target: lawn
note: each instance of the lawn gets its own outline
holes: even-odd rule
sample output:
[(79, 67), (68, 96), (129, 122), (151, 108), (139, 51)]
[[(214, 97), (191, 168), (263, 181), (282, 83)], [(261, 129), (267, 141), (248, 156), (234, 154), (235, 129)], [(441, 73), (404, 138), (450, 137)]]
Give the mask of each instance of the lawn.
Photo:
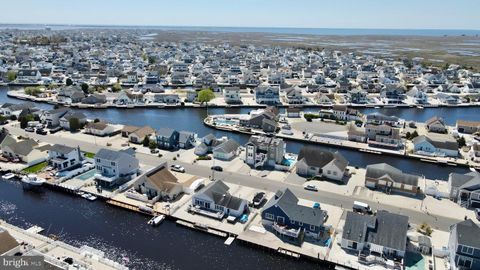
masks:
[(90, 152), (84, 152), (85, 157), (90, 158), (94, 158), (95, 154)]
[(29, 167), (24, 169), (23, 172), (27, 173), (28, 174), (34, 173), (34, 174), (39, 172), (45, 168), (48, 164), (45, 160), (45, 162), (40, 163)]

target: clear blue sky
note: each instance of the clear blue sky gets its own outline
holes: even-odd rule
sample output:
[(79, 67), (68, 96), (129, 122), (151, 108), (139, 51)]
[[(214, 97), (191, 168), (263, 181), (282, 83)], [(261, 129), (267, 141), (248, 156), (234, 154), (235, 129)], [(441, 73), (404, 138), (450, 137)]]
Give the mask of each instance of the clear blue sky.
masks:
[(480, 0), (316, 0), (150, 0), (28, 0), (12, 1), (0, 0), (2, 8), (0, 23), (80, 24), (133, 25), (194, 26), (232, 26), (255, 27), (295, 27), (318, 28), (392, 28), (415, 29), (480, 29)]

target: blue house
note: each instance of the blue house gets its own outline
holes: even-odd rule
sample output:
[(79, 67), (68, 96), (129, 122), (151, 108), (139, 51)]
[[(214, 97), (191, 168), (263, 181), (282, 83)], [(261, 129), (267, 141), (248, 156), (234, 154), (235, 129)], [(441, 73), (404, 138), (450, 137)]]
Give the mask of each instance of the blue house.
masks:
[(276, 193), (265, 205), (261, 215), (264, 226), (272, 228), (280, 237), (295, 241), (301, 242), (306, 237), (311, 237), (315, 239), (329, 239), (328, 229), (330, 228), (323, 225), (328, 216), (326, 211), (319, 208), (310, 207), (298, 204), (298, 198), (287, 188), (284, 189), (276, 192)]
[(450, 227), (449, 248), (451, 269), (456, 270), (476, 269), (480, 269), (480, 238), (478, 237), (480, 234), (480, 227), (474, 223), (471, 219), (469, 219), (455, 224)]
[(178, 148), (179, 146), (179, 132), (173, 129), (169, 128), (161, 128), (161, 129), (157, 131), (156, 136), (157, 140), (158, 148), (168, 150), (174, 150)]

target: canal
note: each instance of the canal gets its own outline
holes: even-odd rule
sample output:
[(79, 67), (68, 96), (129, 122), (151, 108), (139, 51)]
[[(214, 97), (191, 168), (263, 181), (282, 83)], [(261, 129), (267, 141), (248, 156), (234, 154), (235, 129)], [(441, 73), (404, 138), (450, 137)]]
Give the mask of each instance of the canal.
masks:
[[(228, 136), (243, 145), (248, 141), (249, 136), (245, 135), (216, 130), (204, 125), (203, 120), (207, 115), (207, 110), (198, 108), (156, 109), (142, 109), (109, 109), (99, 110), (77, 109), (92, 119), (99, 118), (114, 123), (142, 126), (149, 125), (156, 129), (163, 127), (169, 127), (179, 130), (186, 130), (196, 132), (200, 137), (212, 133), (217, 136)], [(365, 167), (370, 164), (385, 162), (406, 172), (422, 175), (431, 179), (448, 179), (448, 174), (452, 172), (465, 173), (469, 169), (453, 167), (443, 167), (437, 164), (426, 163), (415, 160), (397, 157), (364, 153), (353, 150), (336, 148), (324, 146), (318, 146), (319, 148), (342, 153), (352, 166)], [(442, 117), (450, 125), (454, 125), (457, 119), (480, 121), (480, 108), (476, 107), (450, 108), (431, 108), (419, 109), (415, 108), (395, 109), (362, 109), (363, 114), (378, 111), (387, 115), (394, 115), (404, 119), (422, 122), (436, 115)], [(249, 108), (209, 108), (208, 114), (225, 114), (248, 113)], [(7, 88), (0, 88), (0, 103), (10, 102), (15, 103), (21, 102), (20, 100), (7, 97)], [(304, 144), (292, 141), (287, 141), (287, 152), (298, 153)], [(51, 104), (37, 103), (39, 107), (47, 109), (52, 108)]]
[(17, 182), (0, 180), (0, 218), (20, 227), (25, 228), (34, 225), (43, 226), (45, 235), (55, 234), (63, 241), (75, 246), (88, 245), (106, 252), (108, 258), (122, 262), (132, 269), (218, 269), (222, 270), (229, 269), (235, 270), (254, 269), (328, 269), (318, 263), (286, 257), (243, 244), (236, 240), (231, 246), (227, 246), (223, 243), (225, 239), (176, 225), (173, 221), (167, 220), (159, 226), (154, 228), (146, 224), (148, 217), (108, 205), (101, 201), (91, 202), (84, 199), (53, 191), (47, 190), (41, 193), (37, 193), (22, 190), (21, 184)]

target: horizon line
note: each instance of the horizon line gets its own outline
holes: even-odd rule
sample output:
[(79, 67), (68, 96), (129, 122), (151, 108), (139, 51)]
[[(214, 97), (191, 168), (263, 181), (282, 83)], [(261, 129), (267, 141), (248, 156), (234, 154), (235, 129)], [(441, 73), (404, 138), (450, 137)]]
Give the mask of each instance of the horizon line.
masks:
[(0, 25), (34, 25), (57, 26), (91, 26), (124, 27), (163, 27), (204, 28), (246, 28), (263, 29), (267, 28), (282, 29), (324, 29), (347, 30), (410, 30), (419, 31), (423, 30), (438, 31), (480, 31), (480, 29), (446, 28), (399, 28), (395, 27), (389, 28), (380, 28), (358, 27), (313, 27), (291, 26), (224, 26), (200, 25), (196, 26), (192, 25), (156, 25), (128, 24), (97, 24), (75, 23), (11, 23), (0, 22)]

